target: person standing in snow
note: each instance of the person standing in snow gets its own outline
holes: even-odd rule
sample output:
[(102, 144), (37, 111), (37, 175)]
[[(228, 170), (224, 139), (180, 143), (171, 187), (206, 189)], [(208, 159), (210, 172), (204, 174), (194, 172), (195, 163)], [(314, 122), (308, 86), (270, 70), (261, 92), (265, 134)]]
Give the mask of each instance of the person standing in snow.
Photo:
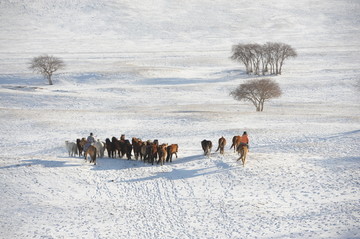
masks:
[(91, 144), (92, 146), (95, 142), (95, 139), (93, 135), (93, 133), (89, 133), (91, 134), (87, 137), (87, 142), (84, 146), (84, 151), (85, 153)]

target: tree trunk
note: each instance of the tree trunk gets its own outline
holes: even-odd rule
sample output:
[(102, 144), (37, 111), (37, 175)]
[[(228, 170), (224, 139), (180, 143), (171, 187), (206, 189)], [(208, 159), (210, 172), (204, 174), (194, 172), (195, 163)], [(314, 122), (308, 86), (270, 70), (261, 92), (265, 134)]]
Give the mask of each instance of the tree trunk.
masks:
[(281, 75), (283, 62), (282, 60), (280, 63), (279, 72), (280, 76)]
[(51, 80), (51, 75), (47, 75), (47, 80), (48, 78), (49, 85), (53, 85), (52, 78)]
[(262, 113), (264, 106), (264, 100), (262, 100), (260, 104), (261, 104), (261, 110), (260, 110)]

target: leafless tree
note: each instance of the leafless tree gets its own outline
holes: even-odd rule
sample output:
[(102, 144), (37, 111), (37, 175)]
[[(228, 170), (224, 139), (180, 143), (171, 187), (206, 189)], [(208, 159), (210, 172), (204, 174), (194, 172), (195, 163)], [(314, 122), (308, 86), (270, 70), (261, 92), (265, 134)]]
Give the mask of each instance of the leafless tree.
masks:
[(277, 74), (281, 74), (282, 72), (282, 67), (284, 63), (285, 60), (290, 57), (296, 57), (297, 55), (296, 51), (289, 45), (284, 43), (280, 43), (279, 60), (279, 72), (278, 70)]
[(64, 62), (59, 58), (53, 56), (45, 55), (40, 55), (42, 56), (35, 57), (31, 60), (29, 68), (35, 72), (39, 73), (45, 77), (48, 81), (50, 85), (53, 85), (52, 78), (53, 73), (60, 69), (63, 69), (65, 66)]
[(283, 64), (287, 58), (292, 57), (296, 57), (297, 55), (296, 51), (289, 45), (284, 43), (275, 43), (269, 42), (263, 45), (256, 44), (240, 44), (232, 46), (232, 54), (231, 59), (237, 61), (242, 62), (245, 66), (247, 74), (264, 75), (268, 72), (270, 74), (281, 74)]
[(245, 65), (247, 75), (248, 73), (249, 75), (252, 71), (252, 69), (251, 54), (250, 49), (248, 43), (247, 45), (241, 44), (237, 44), (239, 45), (234, 45), (232, 48), (233, 55), (231, 57), (232, 60), (240, 61), (241, 62)]
[(274, 98), (280, 97), (282, 93), (279, 84), (274, 81), (270, 79), (253, 79), (255, 80), (250, 80), (244, 83), (239, 85), (237, 88), (230, 92), (230, 95), (235, 99), (241, 101), (249, 101), (253, 103), (256, 108), (256, 111), (263, 111), (265, 101)]

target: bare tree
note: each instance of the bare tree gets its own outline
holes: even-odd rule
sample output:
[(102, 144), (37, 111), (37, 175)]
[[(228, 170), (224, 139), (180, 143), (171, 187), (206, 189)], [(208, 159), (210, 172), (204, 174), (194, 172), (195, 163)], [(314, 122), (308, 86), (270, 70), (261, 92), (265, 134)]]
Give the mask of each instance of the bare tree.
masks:
[(50, 85), (53, 85), (52, 78), (53, 73), (60, 69), (63, 69), (65, 66), (64, 62), (59, 58), (52, 56), (47, 55), (43, 55), (41, 56), (35, 57), (31, 60), (29, 68), (35, 72), (39, 73), (45, 77), (48, 81)]
[(231, 57), (232, 60), (238, 61), (242, 62), (245, 66), (246, 70), (246, 73), (249, 74), (252, 72), (252, 68), (251, 55), (250, 49), (248, 43), (247, 45), (241, 44), (237, 44), (239, 45), (234, 45), (232, 48), (233, 55)]
[(280, 43), (279, 60), (279, 72), (278, 70), (277, 74), (281, 74), (282, 72), (282, 67), (284, 63), (285, 59), (289, 58), (290, 57), (296, 57), (297, 55), (296, 51), (289, 45), (284, 43)]
[(283, 64), (287, 58), (292, 57), (296, 57), (297, 53), (290, 45), (282, 43), (275, 43), (269, 42), (263, 45), (256, 44), (240, 44), (232, 46), (232, 54), (231, 59), (237, 61), (242, 62), (245, 66), (247, 74), (264, 75), (267, 71), (270, 74), (281, 74)]
[(244, 83), (239, 85), (236, 89), (230, 92), (230, 95), (235, 99), (241, 101), (249, 101), (253, 103), (256, 108), (256, 111), (263, 111), (265, 101), (274, 98), (280, 97), (282, 93), (279, 84), (272, 80), (268, 79), (256, 79), (254, 80), (250, 80)]
[(266, 63), (267, 63), (265, 71), (268, 72), (270, 73), (268, 74), (276, 74), (276, 54), (278, 47), (278, 43), (267, 42), (263, 47), (264, 51), (264, 58), (266, 58)]

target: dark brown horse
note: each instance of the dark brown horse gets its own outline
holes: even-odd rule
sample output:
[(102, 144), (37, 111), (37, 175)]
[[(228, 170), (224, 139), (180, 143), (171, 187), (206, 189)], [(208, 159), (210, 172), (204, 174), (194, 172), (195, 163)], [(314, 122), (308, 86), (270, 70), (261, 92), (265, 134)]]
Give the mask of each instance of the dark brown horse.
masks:
[(201, 143), (203, 151), (204, 151), (204, 155), (209, 156), (212, 148), (212, 142), (204, 139)]
[(105, 146), (107, 150), (108, 154), (109, 159), (110, 158), (114, 158), (115, 156), (115, 147), (113, 143), (114, 142), (111, 142), (109, 138), (106, 138), (105, 142)]
[(121, 148), (120, 139), (119, 141), (116, 137), (112, 137), (112, 140), (111, 140), (115, 148), (115, 156), (116, 158), (116, 153), (117, 151), (120, 158), (122, 157), (121, 152), (122, 149)]
[(224, 150), (226, 143), (226, 139), (224, 137), (220, 137), (222, 138), (219, 138), (218, 143), (218, 147), (216, 151), (215, 151), (216, 153), (219, 149), (220, 150), (220, 154), (224, 154)]
[(127, 159), (130, 160), (131, 158), (131, 154), (133, 146), (132, 145), (129, 140), (122, 140), (120, 141), (122, 156), (126, 155)]
[(96, 164), (96, 158), (97, 150), (95, 146), (91, 145), (87, 148), (87, 149), (84, 154), (85, 158), (85, 162), (87, 162), (87, 158), (88, 154), (90, 157), (90, 161), (88, 162), (93, 163), (94, 163), (95, 166)]

